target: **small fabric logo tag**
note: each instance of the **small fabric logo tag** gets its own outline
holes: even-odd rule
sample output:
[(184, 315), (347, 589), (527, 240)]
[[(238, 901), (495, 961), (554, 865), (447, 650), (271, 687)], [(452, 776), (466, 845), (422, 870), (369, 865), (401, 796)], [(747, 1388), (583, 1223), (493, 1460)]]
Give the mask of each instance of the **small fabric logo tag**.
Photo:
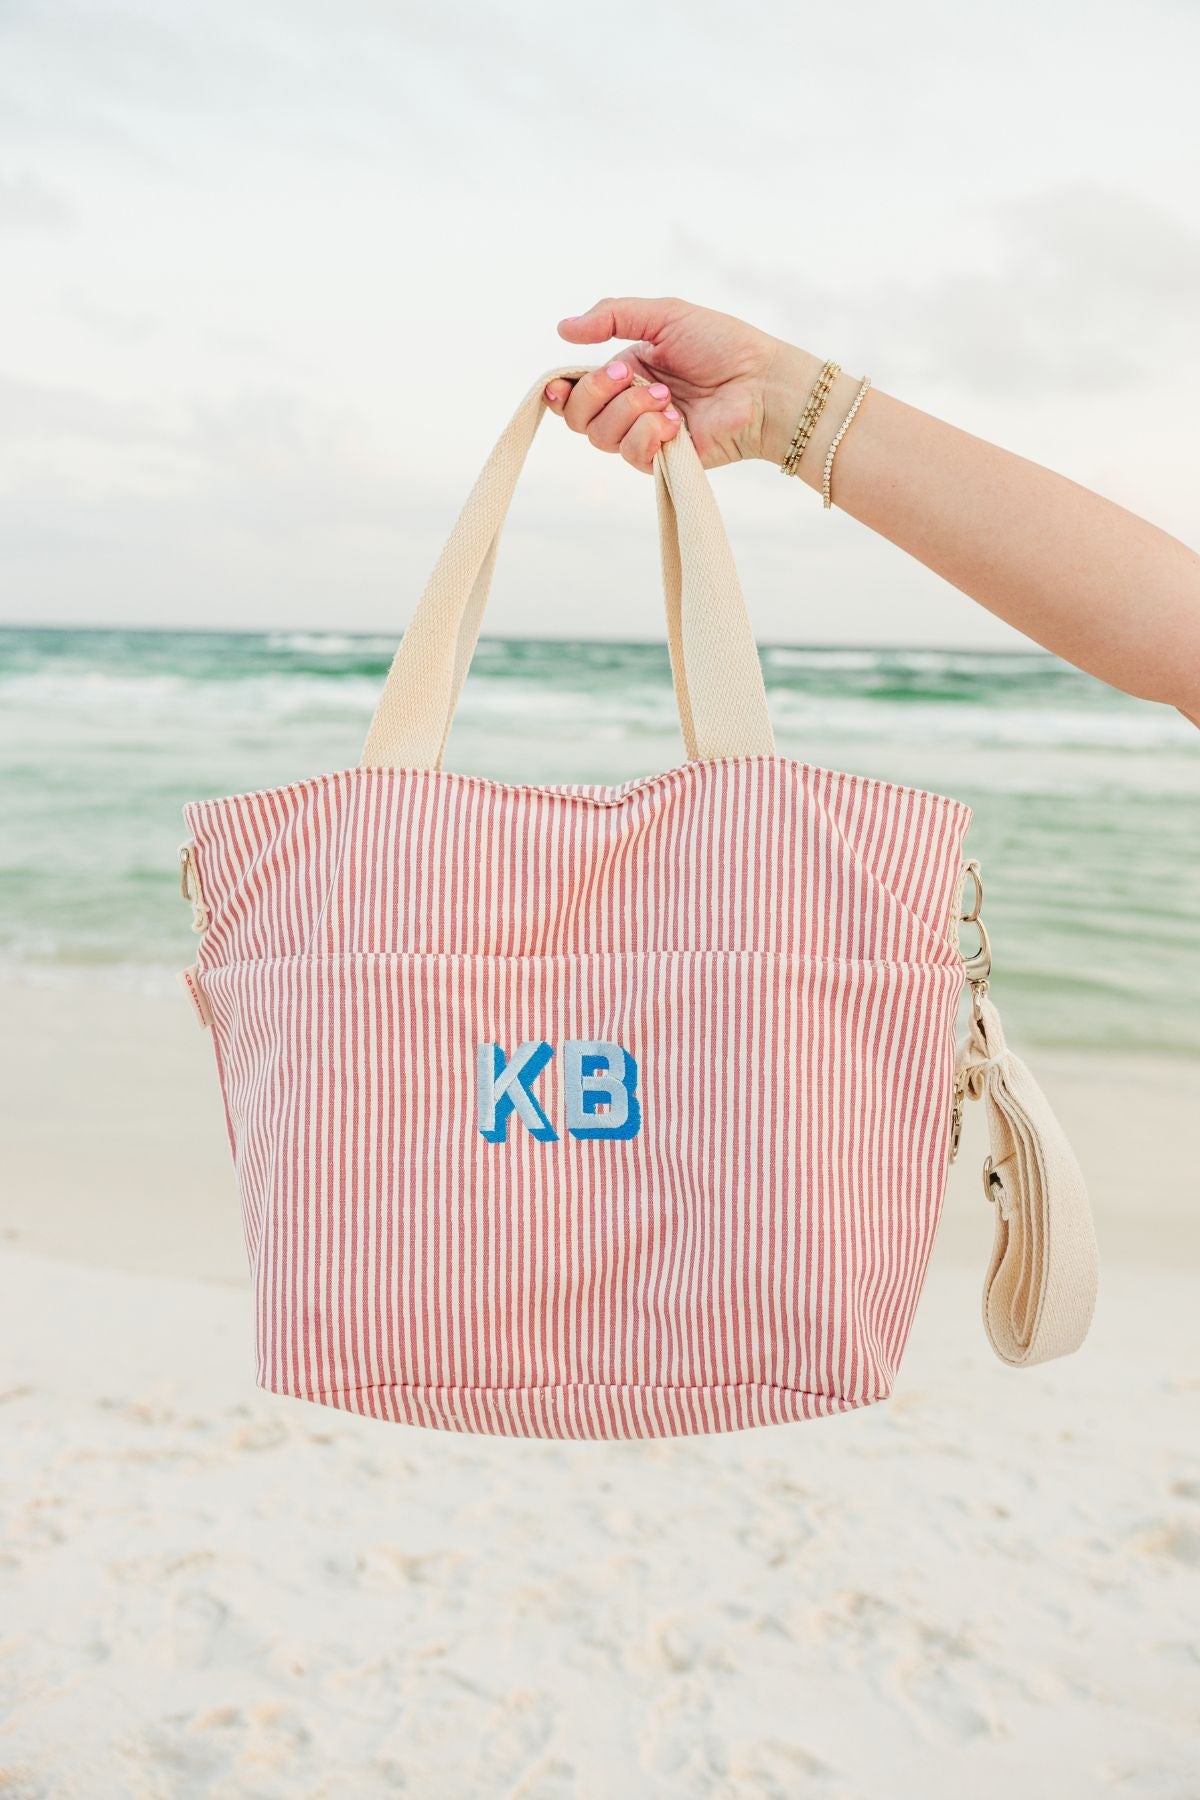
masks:
[(179, 979), (190, 1000), (199, 1024), (205, 1029), (211, 1025), (211, 1015), (204, 995), (198, 980), (197, 971), (194, 966), (180, 972)]
[[(638, 1069), (635, 1059), (618, 1044), (604, 1040), (568, 1039), (563, 1045), (561, 1064), (568, 1134), (579, 1139), (631, 1139), (641, 1126), (641, 1108), (636, 1092)], [(491, 1142), (506, 1142), (509, 1118), (515, 1113), (533, 1137), (545, 1142), (557, 1142), (559, 1137), (534, 1090), (534, 1084), (556, 1053), (550, 1043), (529, 1041), (519, 1044), (509, 1057), (497, 1043), (485, 1042), (476, 1047), (477, 1114), (480, 1132)]]

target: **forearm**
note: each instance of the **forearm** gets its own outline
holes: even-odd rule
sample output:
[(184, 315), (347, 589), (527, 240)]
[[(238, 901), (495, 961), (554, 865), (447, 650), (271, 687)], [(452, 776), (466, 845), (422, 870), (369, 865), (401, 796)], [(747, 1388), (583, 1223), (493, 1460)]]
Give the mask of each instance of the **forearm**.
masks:
[[(872, 386), (837, 451), (833, 479), (834, 502), (1037, 642), (1108, 683), (1146, 698), (1174, 705), (1200, 724), (1200, 556), (1161, 529), (1067, 478), (925, 413)], [(764, 419), (763, 455), (780, 463), (821, 361), (785, 345), (773, 370)], [(799, 465), (799, 477), (820, 492), (827, 447), (858, 392), (862, 377), (840, 374)]]

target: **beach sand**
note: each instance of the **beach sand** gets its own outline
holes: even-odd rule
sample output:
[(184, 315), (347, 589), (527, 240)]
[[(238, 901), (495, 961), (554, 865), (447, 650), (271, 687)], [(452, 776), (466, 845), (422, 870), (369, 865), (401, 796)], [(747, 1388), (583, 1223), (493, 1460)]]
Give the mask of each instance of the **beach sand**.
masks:
[(1194, 1066), (1039, 1053), (1028, 1057), (1073, 1138), (1092, 1187), (1103, 1264), (1098, 1317), (1082, 1353), (1020, 1373), (994, 1359), (978, 1314), (993, 1217), (982, 1195), (983, 1111), (971, 1106), (937, 1246), (894, 1398), (853, 1416), (701, 1440), (591, 1446), (477, 1439), (379, 1425), (255, 1390), (247, 1273), (211, 1048), (183, 1000), (15, 985), (4, 991), (0, 1326), (0, 1792), (7, 1796), (597, 1796), (996, 1796), (1195, 1795), (1200, 1792), (1200, 1230), (1191, 1132), (1198, 1083)]

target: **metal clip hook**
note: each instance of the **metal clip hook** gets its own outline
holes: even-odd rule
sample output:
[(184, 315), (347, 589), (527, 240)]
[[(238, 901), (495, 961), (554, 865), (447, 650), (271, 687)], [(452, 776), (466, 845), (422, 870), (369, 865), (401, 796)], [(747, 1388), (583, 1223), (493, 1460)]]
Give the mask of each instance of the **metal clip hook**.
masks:
[(971, 956), (964, 959), (967, 979), (973, 985), (986, 983), (990, 975), (992, 966), (992, 953), (989, 935), (981, 917), (977, 916), (966, 922), (973, 923), (979, 935), (979, 944), (976, 950)]
[(950, 1141), (949, 1161), (953, 1163), (958, 1155), (964, 1123), (965, 1107), (965, 1090), (961, 1083), (955, 1082)]
[(963, 907), (963, 899), (960, 893), (958, 919), (960, 924), (975, 925), (979, 939), (978, 946), (972, 955), (963, 957), (967, 980), (973, 984), (985, 983), (991, 974), (992, 954), (990, 940), (982, 915), (984, 889), (980, 865), (976, 859), (971, 859), (964, 866), (962, 876), (962, 889), (969, 878), (973, 886), (972, 900), (969, 908)]

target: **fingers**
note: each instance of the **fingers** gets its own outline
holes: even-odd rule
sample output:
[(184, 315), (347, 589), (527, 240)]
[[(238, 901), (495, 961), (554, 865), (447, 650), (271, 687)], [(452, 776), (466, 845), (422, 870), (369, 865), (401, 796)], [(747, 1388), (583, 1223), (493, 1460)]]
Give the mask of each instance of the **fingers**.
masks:
[[(653, 388), (632, 383), (633, 370), (629, 361), (620, 357), (576, 380), (563, 408), (563, 416), (572, 430), (585, 432), (596, 447), (612, 451), (616, 449), (624, 432), (641, 410), (664, 407), (669, 401), (669, 392), (662, 383), (653, 383)], [(601, 418), (611, 403), (617, 408), (612, 419)], [(621, 421), (619, 430), (616, 423), (618, 416)]]
[(673, 406), (669, 389), (664, 383), (634, 384), (629, 363), (619, 359), (570, 383), (560, 377), (546, 386), (546, 399), (574, 431), (586, 434), (593, 446), (609, 453), (619, 453), (635, 467), (648, 471), (661, 445), (677, 433), (680, 421), (678, 409)]
[(548, 383), (544, 391), (548, 403), (562, 414), (571, 428), (577, 431), (587, 430), (593, 418), (614, 395), (632, 386), (632, 372), (627, 360), (615, 359), (607, 365), (572, 381), (566, 378), (558, 378)]
[(620, 444), (620, 455), (640, 472), (651, 474), (655, 458), (663, 445), (677, 435), (680, 424), (678, 416), (671, 420), (665, 413), (649, 412), (641, 415), (627, 431)]

